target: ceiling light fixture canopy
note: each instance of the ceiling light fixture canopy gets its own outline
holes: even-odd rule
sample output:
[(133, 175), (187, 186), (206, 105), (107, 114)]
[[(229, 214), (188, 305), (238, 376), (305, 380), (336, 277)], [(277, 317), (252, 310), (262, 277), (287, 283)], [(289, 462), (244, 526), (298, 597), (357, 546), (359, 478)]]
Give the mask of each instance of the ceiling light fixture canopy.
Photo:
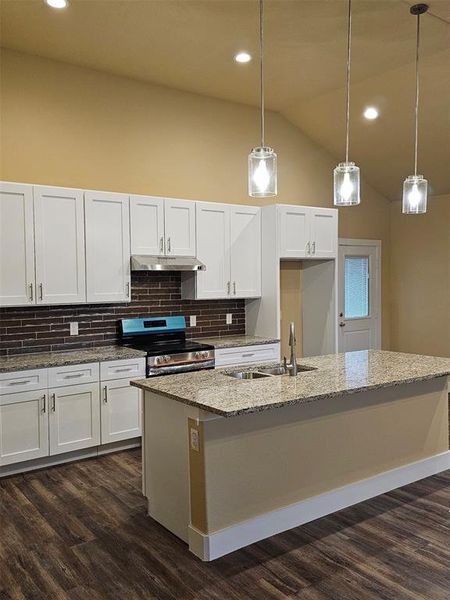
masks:
[(351, 43), (352, 21), (351, 0), (348, 0), (348, 17), (347, 40), (347, 66), (346, 97), (346, 138), (345, 161), (338, 164), (334, 171), (334, 206), (350, 206), (360, 204), (360, 168), (353, 163), (349, 161), (349, 131), (350, 109), (350, 85), (351, 63)]
[(415, 107), (415, 136), (414, 159), (414, 175), (410, 175), (404, 180), (403, 187), (402, 212), (405, 214), (421, 214), (426, 212), (427, 208), (427, 191), (428, 181), (421, 175), (417, 174), (418, 156), (418, 129), (419, 107), (419, 59), (420, 37), (420, 16), (428, 11), (428, 4), (416, 4), (410, 8), (410, 12), (413, 16), (417, 16), (416, 35), (416, 84)]
[(248, 194), (252, 197), (272, 197), (277, 195), (277, 156), (273, 149), (265, 145), (265, 112), (264, 89), (264, 4), (263, 0), (259, 0), (259, 25), (260, 57), (260, 146), (253, 148), (248, 158)]

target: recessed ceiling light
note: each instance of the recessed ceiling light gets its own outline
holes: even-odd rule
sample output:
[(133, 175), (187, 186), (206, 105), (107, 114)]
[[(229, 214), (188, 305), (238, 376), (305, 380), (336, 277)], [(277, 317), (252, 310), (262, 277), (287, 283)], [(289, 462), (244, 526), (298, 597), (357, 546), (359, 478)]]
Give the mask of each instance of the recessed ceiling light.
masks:
[(363, 113), (365, 118), (369, 120), (373, 120), (377, 118), (379, 115), (379, 114), (378, 110), (374, 107), (367, 107)]
[(239, 63), (246, 63), (250, 62), (252, 58), (250, 54), (246, 52), (239, 52), (239, 53), (235, 55), (234, 60)]
[(62, 9), (62, 8), (66, 8), (68, 4), (68, 1), (66, 0), (45, 0), (46, 4), (53, 8)]

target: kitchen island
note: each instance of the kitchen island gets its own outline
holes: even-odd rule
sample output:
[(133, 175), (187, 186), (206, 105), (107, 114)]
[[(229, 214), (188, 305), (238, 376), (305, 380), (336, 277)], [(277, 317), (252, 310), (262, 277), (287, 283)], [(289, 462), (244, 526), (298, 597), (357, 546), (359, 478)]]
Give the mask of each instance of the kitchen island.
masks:
[[(376, 351), (364, 351), (302, 359), (298, 362), (305, 369), (296, 376), (264, 376), (252, 379), (237, 379), (231, 375), (238, 368), (196, 372), (136, 381), (131, 384), (144, 390), (143, 483), (149, 515), (189, 544), (189, 549), (203, 560), (211, 560), (254, 542), (419, 479), (450, 468), (450, 454), (448, 446), (448, 391), (449, 359)], [(240, 371), (264, 371), (261, 367), (246, 367)]]

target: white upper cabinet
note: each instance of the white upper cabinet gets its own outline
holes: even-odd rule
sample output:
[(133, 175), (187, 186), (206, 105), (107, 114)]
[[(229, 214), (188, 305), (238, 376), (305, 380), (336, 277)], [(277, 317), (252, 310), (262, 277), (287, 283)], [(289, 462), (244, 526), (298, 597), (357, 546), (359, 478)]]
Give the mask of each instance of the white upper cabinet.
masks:
[(196, 274), (196, 284), (195, 297), (199, 299), (216, 298), (224, 298), (229, 297), (231, 291), (230, 270), (230, 209), (228, 205), (204, 202), (197, 202), (197, 258), (206, 265), (206, 271), (201, 271)]
[(104, 192), (90, 192), (85, 192), (86, 244), (86, 267), (87, 301), (93, 303), (130, 301), (130, 247), (129, 224), (129, 196), (121, 194)]
[(131, 253), (137, 255), (196, 256), (196, 210), (194, 201), (171, 199), (147, 196), (135, 196), (130, 196), (131, 234)]
[(36, 272), (36, 297), (38, 303), (51, 304), (81, 303), (86, 300), (85, 272), (84, 221), (83, 193), (81, 190), (64, 188), (35, 186), (33, 191), (34, 197)]
[(279, 206), (279, 224), (280, 256), (283, 258), (296, 258), (307, 257), (310, 243), (310, 217), (308, 207), (290, 206)]
[(338, 218), (336, 209), (331, 209), (311, 208), (311, 252), (313, 257), (318, 258), (336, 258), (338, 241)]
[(196, 242), (195, 238), (196, 232), (196, 221), (195, 202), (183, 200), (167, 199), (165, 202), (165, 226), (166, 254), (169, 256), (195, 256), (196, 252)]
[(261, 297), (261, 211), (257, 206), (231, 206), (231, 272), (230, 276), (231, 282), (231, 294), (237, 298)]
[(200, 271), (193, 275), (185, 275), (183, 283), (183, 296), (197, 299), (248, 298), (261, 296), (261, 216), (259, 207), (202, 202), (197, 202), (197, 258), (206, 265), (206, 271)]
[(328, 258), (335, 258), (337, 250), (338, 228), (338, 213), (337, 209), (332, 209), (284, 205), (278, 205), (278, 230), (280, 258), (307, 258), (311, 259)]
[(0, 186), (0, 306), (13, 306), (35, 304), (34, 234), (33, 211), (33, 194), (31, 185), (2, 182)]
[(130, 199), (131, 239), (131, 254), (138, 255), (164, 255), (164, 199), (156, 197), (132, 195)]

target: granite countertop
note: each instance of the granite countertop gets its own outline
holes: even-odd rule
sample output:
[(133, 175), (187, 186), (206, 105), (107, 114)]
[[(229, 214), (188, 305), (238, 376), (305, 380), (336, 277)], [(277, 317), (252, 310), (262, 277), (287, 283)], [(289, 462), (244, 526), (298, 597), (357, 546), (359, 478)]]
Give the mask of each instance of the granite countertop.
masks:
[(192, 341), (213, 345), (216, 349), (239, 347), (277, 343), (281, 340), (277, 338), (245, 335), (233, 335), (229, 336), (218, 337), (196, 338)]
[(135, 380), (132, 384), (145, 390), (152, 391), (181, 402), (223, 416), (228, 417), (295, 404), (342, 396), (366, 390), (371, 390), (436, 378), (450, 374), (450, 359), (382, 351), (372, 350), (299, 359), (299, 364), (316, 369), (299, 373), (297, 377), (284, 376), (276, 376), (253, 380), (237, 380), (226, 374), (238, 370), (257, 370), (257, 367), (237, 367), (202, 371), (151, 378), (144, 380)]
[(6, 357), (0, 357), (0, 373), (33, 369), (57, 367), (67, 365), (106, 361), (131, 359), (139, 357), (145, 357), (146, 353), (141, 351), (119, 346), (106, 346), (91, 349), (55, 352), (47, 352), (13, 355)]

